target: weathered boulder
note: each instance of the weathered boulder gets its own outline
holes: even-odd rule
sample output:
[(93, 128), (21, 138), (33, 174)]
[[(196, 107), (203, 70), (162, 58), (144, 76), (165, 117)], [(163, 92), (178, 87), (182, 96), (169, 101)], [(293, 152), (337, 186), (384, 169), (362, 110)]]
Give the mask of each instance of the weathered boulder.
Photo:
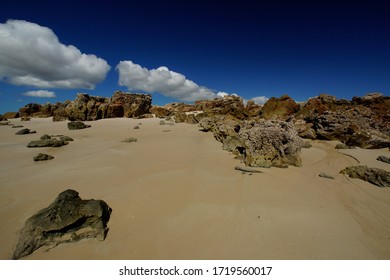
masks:
[(27, 128), (24, 128), (20, 130), (15, 133), (16, 135), (20, 135), (33, 134), (37, 132), (35, 131), (31, 131), (31, 130)]
[(262, 109), (262, 106), (257, 104), (252, 100), (249, 100), (246, 105), (244, 109), (245, 110), (245, 114), (249, 117), (254, 117), (259, 116)]
[(356, 149), (356, 147), (354, 146), (349, 146), (343, 143), (338, 143), (337, 145), (336, 143), (335, 149)]
[(303, 142), (293, 127), (291, 123), (280, 121), (271, 121), (261, 120), (257, 122), (247, 124), (239, 130), (238, 137), (243, 144), (244, 152), (244, 161), (246, 165), (256, 167), (268, 167), (272, 166), (279, 167), (287, 167), (288, 165), (301, 166), (302, 163), (300, 155)]
[(176, 112), (174, 115), (175, 122), (178, 123), (182, 123), (186, 121), (187, 117), (186, 113), (182, 112)]
[(366, 166), (362, 166), (358, 165), (360, 166), (350, 166), (340, 171), (340, 174), (345, 174), (349, 176), (351, 178), (357, 178), (371, 183), (380, 187), (390, 187), (390, 172), (384, 170), (379, 168), (370, 168)]
[(54, 157), (50, 155), (41, 153), (40, 153), (32, 158), (34, 159), (32, 160), (37, 161), (45, 161), (54, 159)]
[(24, 106), (24, 107), (19, 109), (19, 113), (20, 117), (31, 117), (34, 113), (38, 113), (41, 110), (42, 106), (42, 105), (35, 103), (30, 103)]
[(276, 119), (285, 120), (297, 112), (300, 108), (299, 104), (296, 103), (292, 98), (287, 95), (284, 95), (279, 98), (271, 97), (263, 106), (260, 113), (260, 116), (266, 119)]
[(102, 241), (106, 237), (108, 230), (107, 224), (110, 218), (112, 209), (103, 200), (84, 200), (80, 198), (78, 192), (68, 189), (58, 195), (54, 202), (28, 219), (21, 231), (17, 245), (12, 257), (14, 259), (19, 259), (32, 253), (39, 248), (43, 246), (55, 246), (59, 244), (73, 242), (87, 238), (95, 238)]
[(10, 122), (8, 121), (0, 121), (0, 125), (2, 126), (6, 126), (10, 125)]
[(119, 104), (123, 106), (124, 116), (130, 118), (139, 116), (144, 114), (148, 114), (151, 107), (152, 98), (150, 94), (133, 94), (127, 93), (120, 91), (116, 91), (110, 100), (110, 103), (115, 104)]
[(83, 129), (91, 127), (90, 125), (87, 125), (80, 121), (72, 121), (67, 124), (69, 130), (76, 130)]
[(248, 166), (257, 167), (287, 167), (288, 165), (301, 166), (301, 161), (300, 154), (302, 145), (302, 141), (293, 127), (292, 124), (280, 121), (271, 121), (261, 120), (254, 122), (244, 122), (219, 116), (203, 118), (198, 125), (203, 128), (203, 131), (212, 131), (215, 138), (223, 144), (223, 149), (231, 152), (241, 157), (242, 161)]

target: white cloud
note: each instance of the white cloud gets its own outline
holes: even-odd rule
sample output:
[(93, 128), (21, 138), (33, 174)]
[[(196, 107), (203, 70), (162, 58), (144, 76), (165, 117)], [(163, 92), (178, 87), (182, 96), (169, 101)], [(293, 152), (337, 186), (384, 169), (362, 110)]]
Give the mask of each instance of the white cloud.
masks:
[(4, 24), (0, 24), (0, 79), (9, 83), (17, 85), (26, 85), (44, 88), (80, 88), (93, 89), (96, 84), (104, 80), (110, 68), (106, 61), (91, 54), (88, 55), (80, 52), (75, 46), (62, 44), (52, 30), (34, 23), (21, 20), (9, 20)]
[(35, 91), (29, 91), (23, 94), (23, 95), (27, 96), (36, 97), (48, 98), (52, 98), (56, 97), (55, 93), (51, 91), (43, 90), (39, 90)]
[(152, 93), (155, 92), (184, 101), (193, 101), (203, 99), (210, 99), (227, 95), (227, 93), (222, 92), (216, 93), (208, 88), (197, 85), (195, 82), (187, 79), (184, 75), (170, 70), (164, 66), (154, 69), (149, 70), (131, 61), (122, 61), (115, 67), (119, 73), (119, 85), (125, 86), (130, 90), (140, 90)]
[(249, 99), (252, 100), (256, 103), (256, 104), (261, 105), (265, 104), (268, 100), (270, 98), (268, 98), (264, 96), (258, 96), (260, 97), (256, 97)]

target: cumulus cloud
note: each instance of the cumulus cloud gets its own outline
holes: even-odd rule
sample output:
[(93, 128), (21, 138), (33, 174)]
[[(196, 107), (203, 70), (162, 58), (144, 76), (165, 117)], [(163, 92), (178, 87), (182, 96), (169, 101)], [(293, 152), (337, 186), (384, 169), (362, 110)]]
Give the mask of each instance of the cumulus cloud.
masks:
[(182, 74), (169, 70), (167, 67), (163, 66), (150, 70), (132, 62), (133, 61), (121, 61), (116, 68), (119, 73), (119, 85), (125, 86), (130, 90), (140, 90), (151, 93), (155, 92), (184, 101), (193, 101), (203, 99), (210, 99), (223, 96), (228, 94), (224, 92), (217, 93), (205, 87), (197, 85), (196, 83), (188, 79)]
[(35, 91), (29, 91), (24, 93), (23, 95), (26, 96), (36, 97), (47, 98), (52, 98), (56, 97), (55, 93), (51, 91), (43, 90), (39, 90)]
[(62, 44), (52, 30), (34, 23), (21, 20), (9, 20), (4, 24), (0, 24), (0, 80), (16, 85), (26, 85), (44, 88), (80, 88), (93, 89), (96, 84), (104, 80), (110, 68), (106, 61), (91, 54), (85, 54), (80, 52), (75, 46)]
[(258, 96), (260, 97), (256, 97), (249, 99), (252, 100), (256, 103), (256, 104), (261, 105), (265, 104), (268, 100), (270, 98), (268, 98), (264, 96)]

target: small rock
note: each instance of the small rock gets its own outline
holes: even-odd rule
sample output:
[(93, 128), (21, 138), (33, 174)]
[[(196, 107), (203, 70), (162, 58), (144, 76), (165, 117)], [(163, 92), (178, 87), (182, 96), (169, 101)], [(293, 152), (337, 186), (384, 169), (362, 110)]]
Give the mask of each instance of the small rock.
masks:
[(12, 128), (22, 128), (24, 126), (22, 125), (16, 125), (12, 126)]
[(29, 121), (32, 119), (29, 117), (21, 117), (21, 121)]
[(243, 172), (252, 173), (262, 173), (264, 172), (260, 170), (255, 168), (247, 167), (235, 166), (235, 170), (238, 170)]
[(31, 141), (27, 146), (28, 148), (47, 147), (60, 147), (64, 145), (66, 145), (69, 143), (66, 141), (60, 140), (53, 138), (52, 139), (40, 140)]
[(135, 129), (139, 129), (141, 128), (137, 125), (133, 128)]
[(62, 135), (61, 137), (60, 135), (60, 140), (65, 141), (74, 141), (74, 139), (68, 136), (66, 136)]
[(80, 121), (72, 121), (67, 124), (68, 125), (68, 129), (71, 130), (76, 130), (83, 129), (91, 127), (90, 125), (87, 125)]
[(131, 137), (125, 139), (121, 142), (131, 143), (129, 142), (137, 142), (137, 138)]
[(36, 133), (36, 131), (31, 131), (31, 130), (27, 128), (23, 128), (25, 129), (22, 129), (15, 133), (17, 135), (23, 135)]
[(319, 177), (330, 179), (334, 179), (335, 178), (325, 173), (321, 172), (319, 175)]
[(11, 123), (8, 121), (0, 121), (0, 125), (3, 126), (7, 126)]
[(34, 157), (33, 160), (36, 161), (43, 161), (50, 160), (54, 159), (54, 157), (50, 155), (41, 153), (40, 153)]
[(390, 158), (382, 155), (380, 156), (378, 156), (377, 160), (380, 161), (390, 164)]
[(312, 147), (312, 144), (308, 141), (304, 141), (302, 145), (302, 148), (307, 148), (305, 149), (310, 148)]
[(356, 149), (356, 147), (354, 146), (349, 146), (343, 143), (340, 143), (336, 145), (335, 148), (336, 149)]

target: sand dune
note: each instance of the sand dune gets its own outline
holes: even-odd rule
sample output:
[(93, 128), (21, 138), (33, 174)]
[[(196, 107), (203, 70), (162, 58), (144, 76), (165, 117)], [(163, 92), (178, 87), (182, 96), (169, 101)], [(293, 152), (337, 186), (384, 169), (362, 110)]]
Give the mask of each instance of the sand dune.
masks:
[[(83, 130), (69, 131), (65, 122), (54, 123), (48, 118), (21, 122), (17, 119), (11, 122), (36, 130), (37, 134), (15, 136), (16, 129), (0, 125), (0, 218), (0, 259), (9, 259), (16, 244), (19, 231), (28, 217), (50, 204), (59, 193), (68, 188), (76, 189), (84, 199), (104, 199), (114, 211), (108, 225), (110, 229), (106, 241), (86, 240), (77, 243), (60, 245), (52, 249), (42, 248), (25, 259), (390, 259), (390, 189), (380, 188), (358, 179), (350, 179), (338, 173), (344, 167), (357, 164), (355, 157), (360, 163), (390, 171), (390, 165), (375, 160), (378, 155), (390, 156), (388, 149), (376, 150), (334, 150), (335, 142), (314, 141), (312, 148), (302, 150), (303, 167), (276, 168), (264, 169), (262, 174), (243, 174), (233, 168), (239, 163), (214, 140), (212, 133), (200, 132), (196, 125), (178, 124), (171, 126), (159, 126), (159, 119), (106, 119), (88, 123), (93, 127)], [(27, 143), (46, 133), (68, 135), (76, 141), (59, 148), (26, 148)], [(35, 162), (31, 160), (39, 151), (55, 156), (54, 160), (47, 162)], [(127, 136), (139, 138), (137, 143), (121, 143)], [(321, 171), (333, 176), (334, 180), (317, 177)], [(139, 130), (132, 129), (138, 122), (142, 123)]]

